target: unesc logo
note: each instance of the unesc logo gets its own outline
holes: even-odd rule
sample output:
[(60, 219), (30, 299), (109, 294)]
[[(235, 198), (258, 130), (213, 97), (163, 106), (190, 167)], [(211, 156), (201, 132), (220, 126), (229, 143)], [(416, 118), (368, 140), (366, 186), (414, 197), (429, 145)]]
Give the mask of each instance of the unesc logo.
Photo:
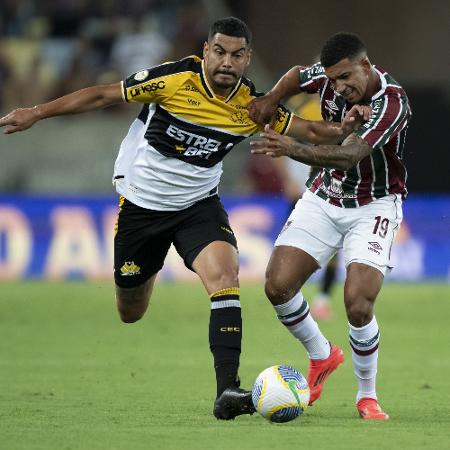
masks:
[(130, 92), (131, 97), (135, 97), (146, 93), (150, 93), (155, 91), (159, 89), (164, 89), (165, 87), (165, 81), (161, 80), (157, 82), (150, 82), (137, 87), (131, 89)]

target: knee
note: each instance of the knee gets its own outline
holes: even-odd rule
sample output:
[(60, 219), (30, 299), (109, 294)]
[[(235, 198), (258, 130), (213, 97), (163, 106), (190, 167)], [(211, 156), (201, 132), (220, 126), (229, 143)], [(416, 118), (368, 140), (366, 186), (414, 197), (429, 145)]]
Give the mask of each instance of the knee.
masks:
[(345, 302), (347, 317), (350, 323), (351, 324), (356, 327), (361, 327), (369, 323), (372, 318), (373, 314), (373, 302), (363, 296), (354, 295), (352, 296), (347, 294), (345, 297)]
[(224, 268), (220, 271), (210, 272), (207, 280), (208, 288), (213, 292), (218, 291), (227, 287), (235, 287), (239, 286), (239, 281), (238, 270), (231, 267), (229, 268)]
[(144, 313), (136, 312), (131, 310), (119, 308), (119, 316), (122, 322), (125, 323), (134, 323), (141, 319), (143, 317)]
[(122, 322), (127, 323), (132, 323), (136, 322), (142, 318), (147, 308), (148, 303), (146, 299), (138, 298), (122, 297), (118, 294), (116, 297), (118, 313), (120, 318)]
[(271, 276), (266, 277), (265, 290), (266, 295), (270, 301), (274, 305), (278, 305), (283, 304), (289, 301), (296, 293), (297, 289), (290, 287), (281, 277)]

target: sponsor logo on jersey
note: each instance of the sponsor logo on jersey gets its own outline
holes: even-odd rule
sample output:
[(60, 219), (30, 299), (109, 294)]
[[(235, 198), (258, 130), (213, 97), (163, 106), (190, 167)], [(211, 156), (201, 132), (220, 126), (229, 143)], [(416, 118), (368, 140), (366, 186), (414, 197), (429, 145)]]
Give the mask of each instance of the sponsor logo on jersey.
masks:
[(380, 255), (380, 253), (383, 249), (381, 245), (377, 242), (368, 242), (369, 245), (368, 250), (369, 250), (379, 255)]
[(165, 87), (165, 81), (161, 80), (157, 82), (150, 82), (137, 87), (131, 88), (130, 90), (130, 94), (132, 98), (146, 93), (150, 93), (155, 91), (159, 89), (164, 89)]
[[(219, 151), (222, 142), (193, 133), (187, 131), (179, 128), (172, 124), (170, 124), (166, 130), (166, 134), (184, 145), (176, 145), (176, 150), (182, 153), (184, 146), (184, 156), (196, 156), (208, 159), (212, 153)], [(232, 143), (228, 143), (225, 148), (228, 149), (234, 145)]]
[(120, 269), (121, 275), (124, 276), (132, 276), (140, 274), (140, 267), (135, 264), (134, 261), (126, 261), (122, 267)]
[(201, 102), (193, 99), (192, 98), (188, 98), (188, 103), (194, 106), (199, 107), (201, 104)]
[(368, 129), (372, 127), (379, 116), (379, 114), (383, 104), (383, 97), (382, 97), (371, 103), (372, 112), (371, 116), (363, 125), (364, 128)]
[(233, 235), (233, 231), (229, 228), (224, 226), (221, 226), (220, 228), (228, 233)]
[(148, 74), (149, 76), (149, 71), (147, 70), (143, 70), (139, 72), (138, 72), (134, 75), (134, 79), (138, 81), (142, 81), (147, 78)]
[(339, 198), (349, 198), (347, 199), (357, 198), (357, 194), (353, 192), (344, 192), (342, 188), (342, 183), (340, 180), (336, 180), (332, 177), (331, 185), (328, 187), (322, 182), (318, 189), (325, 193), (328, 197)]
[(279, 106), (276, 112), (276, 120), (279, 122), (285, 122), (288, 115), (289, 114), (288, 111), (280, 107)]
[(197, 87), (192, 84), (187, 84), (184, 88), (185, 91), (195, 92), (199, 92), (199, 89)]

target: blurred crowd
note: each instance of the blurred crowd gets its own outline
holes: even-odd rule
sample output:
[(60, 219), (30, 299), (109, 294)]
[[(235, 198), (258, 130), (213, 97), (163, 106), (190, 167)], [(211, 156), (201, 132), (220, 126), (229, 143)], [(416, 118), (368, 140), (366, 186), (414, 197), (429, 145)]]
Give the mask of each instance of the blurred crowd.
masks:
[(193, 53), (200, 54), (208, 27), (208, 15), (201, 1), (195, 0), (93, 0), (0, 0), (0, 111), (7, 111), (18, 106), (30, 106), (90, 85), (116, 82), (137, 71), (167, 61), (177, 59)]

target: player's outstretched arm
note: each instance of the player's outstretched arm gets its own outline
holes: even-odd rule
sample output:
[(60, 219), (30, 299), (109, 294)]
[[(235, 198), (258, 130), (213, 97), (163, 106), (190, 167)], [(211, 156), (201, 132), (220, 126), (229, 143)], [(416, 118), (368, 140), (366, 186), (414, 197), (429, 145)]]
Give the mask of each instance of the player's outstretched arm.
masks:
[(273, 125), (275, 119), (275, 115), (278, 105), (282, 99), (296, 94), (300, 92), (299, 77), (299, 66), (294, 66), (284, 75), (280, 79), (270, 91), (263, 96), (255, 98), (248, 104), (249, 117), (256, 123), (262, 125), (269, 124)]
[(30, 108), (21, 108), (14, 110), (0, 119), (0, 127), (5, 127), (4, 134), (9, 134), (28, 129), (36, 122), (43, 119), (60, 115), (80, 113), (109, 106), (123, 101), (121, 83), (114, 83), (114, 84), (94, 86), (79, 90), (54, 100), (47, 103), (40, 104)]
[(303, 144), (288, 136), (283, 136), (271, 129), (267, 124), (262, 134), (261, 132), (261, 139), (250, 141), (251, 151), (254, 154), (265, 154), (273, 157), (288, 156), (300, 162), (316, 167), (332, 168), (342, 170), (348, 170), (372, 152), (372, 147), (354, 133), (350, 134), (341, 145), (315, 145)]
[(370, 106), (366, 105), (354, 105), (347, 113), (344, 119), (341, 123), (324, 121), (310, 121), (294, 116), (287, 135), (296, 139), (315, 144), (337, 144), (343, 142), (352, 132), (356, 130), (366, 121), (370, 118), (371, 112)]

